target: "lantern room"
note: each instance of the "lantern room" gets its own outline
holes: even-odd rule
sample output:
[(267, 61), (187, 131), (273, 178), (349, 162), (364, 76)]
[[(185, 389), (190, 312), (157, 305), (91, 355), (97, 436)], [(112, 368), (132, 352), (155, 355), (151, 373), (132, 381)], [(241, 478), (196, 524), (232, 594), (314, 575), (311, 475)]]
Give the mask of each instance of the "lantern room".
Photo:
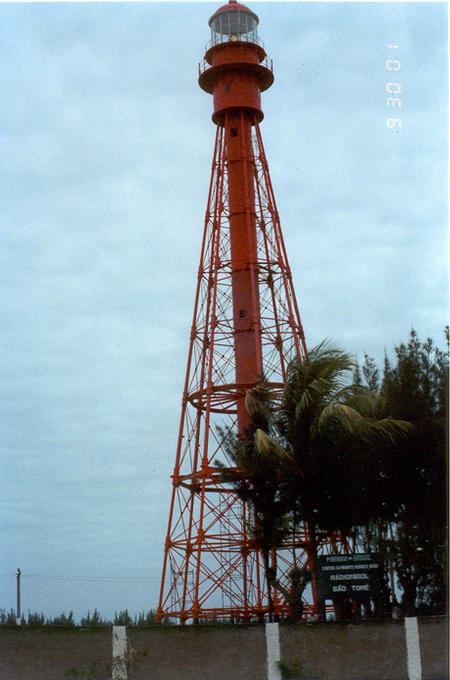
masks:
[(209, 23), (211, 30), (211, 39), (210, 46), (225, 42), (234, 41), (244, 41), (259, 44), (259, 41), (257, 33), (258, 17), (249, 9), (235, 0), (231, 0), (227, 4), (218, 9), (214, 15), (210, 18)]

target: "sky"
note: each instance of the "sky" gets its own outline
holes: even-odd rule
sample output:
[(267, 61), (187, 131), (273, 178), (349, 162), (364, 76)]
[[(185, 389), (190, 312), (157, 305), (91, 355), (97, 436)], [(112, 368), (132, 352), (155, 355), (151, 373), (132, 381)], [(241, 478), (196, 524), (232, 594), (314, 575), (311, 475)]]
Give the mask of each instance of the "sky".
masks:
[[(133, 614), (157, 607), (182, 393), (214, 139), (211, 98), (197, 86), (198, 65), (209, 37), (208, 19), (222, 3), (200, 2), (78, 3), (0, 3), (0, 156), (0, 288), (0, 609), (16, 608), (16, 569), (21, 568), (22, 609), (53, 616), (73, 610), (76, 619), (97, 608), (105, 619), (126, 608)], [(326, 337), (362, 361), (366, 352), (382, 367), (384, 354), (408, 339), (411, 328), (443, 347), (448, 314), (447, 175), (447, 3), (247, 2), (260, 18), (259, 35), (274, 63), (275, 83), (263, 96), (264, 119), (261, 128), (307, 343), (311, 347)], [(389, 81), (401, 84), (401, 107), (387, 103)]]

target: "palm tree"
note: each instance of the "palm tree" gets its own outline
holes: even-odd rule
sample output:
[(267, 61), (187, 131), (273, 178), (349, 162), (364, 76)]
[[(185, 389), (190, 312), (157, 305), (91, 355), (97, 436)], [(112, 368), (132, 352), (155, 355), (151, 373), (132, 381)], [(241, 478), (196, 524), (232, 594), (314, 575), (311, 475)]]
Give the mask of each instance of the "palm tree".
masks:
[(288, 531), (286, 516), (287, 508), (280, 492), (281, 482), (284, 476), (282, 469), (288, 457), (287, 453), (270, 434), (273, 415), (269, 392), (266, 383), (262, 380), (255, 388), (247, 391), (245, 404), (251, 418), (250, 424), (242, 437), (230, 431), (225, 438), (225, 446), (228, 456), (235, 465), (227, 468), (219, 461), (214, 462), (222, 471), (221, 480), (233, 485), (238, 496), (249, 505), (252, 511), (249, 529), (262, 555), (268, 593), (269, 617), (272, 621), (274, 609), (271, 587), (276, 586), (276, 549), (280, 546)]
[[(314, 589), (317, 593), (318, 535), (320, 530), (328, 535), (337, 532), (347, 533), (354, 527), (376, 518), (391, 519), (395, 511), (395, 497), (389, 484), (389, 458), (394, 455), (396, 442), (407, 434), (412, 426), (408, 423), (388, 418), (377, 419), (378, 399), (368, 388), (348, 382), (355, 366), (352, 358), (343, 351), (330, 348), (324, 341), (302, 357), (297, 357), (289, 364), (281, 402), (275, 410), (271, 403), (268, 386), (263, 380), (246, 394), (246, 406), (252, 420), (243, 437), (230, 432), (225, 438), (225, 447), (234, 467), (226, 467), (216, 460), (217, 466), (221, 468), (223, 481), (233, 485), (237, 494), (254, 510), (251, 530), (262, 555), (267, 582), (270, 619), (273, 613), (272, 586), (286, 594), (286, 589), (279, 584), (276, 577), (276, 549), (281, 546), (288, 532), (287, 520), (290, 515), (294, 524), (305, 522), (309, 540), (309, 560)], [(307, 573), (297, 574), (293, 569), (293, 585), (296, 578), (301, 587), (292, 590), (302, 591), (306, 584)]]
[(294, 512), (294, 522), (305, 521), (309, 539), (309, 557), (314, 587), (317, 593), (318, 529), (330, 532), (349, 529), (368, 517), (382, 513), (389, 514), (390, 510), (386, 505), (388, 496), (383, 487), (383, 460), (387, 452), (392, 456), (396, 441), (410, 430), (411, 424), (387, 418), (377, 421), (377, 397), (366, 387), (348, 383), (356, 365), (351, 356), (340, 350), (330, 348), (325, 340), (302, 357), (296, 357), (289, 365), (280, 407), (276, 417), (276, 428), (280, 442), (290, 462), (289, 476), (285, 480), (285, 492), (290, 499), (290, 505)]

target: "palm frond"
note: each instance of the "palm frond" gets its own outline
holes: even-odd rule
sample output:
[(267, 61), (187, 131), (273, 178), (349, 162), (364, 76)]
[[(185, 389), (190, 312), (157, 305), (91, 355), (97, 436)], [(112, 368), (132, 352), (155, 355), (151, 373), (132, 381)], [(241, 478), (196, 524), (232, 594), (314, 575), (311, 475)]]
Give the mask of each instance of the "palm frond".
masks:
[(262, 381), (251, 389), (247, 390), (245, 396), (245, 405), (247, 410), (253, 421), (266, 425), (269, 423), (272, 411), (270, 392), (265, 382)]
[(266, 432), (258, 428), (254, 435), (254, 442), (256, 451), (262, 456), (269, 457), (273, 459), (278, 459), (280, 460), (287, 459), (291, 460), (291, 457), (287, 451), (281, 446), (277, 440), (276, 440)]
[(357, 411), (362, 415), (368, 417), (374, 417), (376, 413), (379, 402), (379, 396), (364, 386), (351, 384), (344, 387), (334, 395), (335, 401), (343, 403)]
[(344, 351), (329, 347), (329, 340), (324, 340), (315, 347), (310, 350), (307, 354), (304, 361), (323, 371), (330, 376), (335, 375), (339, 375), (343, 373), (352, 372), (356, 365), (353, 357)]
[(415, 429), (413, 424), (406, 421), (398, 420), (390, 418), (384, 418), (384, 419), (368, 423), (366, 427), (365, 437), (370, 438), (377, 437), (388, 441), (391, 443), (396, 444), (399, 440), (406, 437)]
[(344, 387), (347, 381), (346, 374), (352, 372), (355, 364), (353, 358), (348, 354), (340, 350), (330, 348), (326, 340), (310, 350), (304, 357), (295, 357), (288, 366), (283, 397), (283, 407), (295, 412), (297, 419), (303, 411), (310, 408), (321, 399), (336, 393)]
[(364, 421), (363, 416), (358, 411), (344, 403), (334, 403), (324, 407), (316, 421), (315, 428), (319, 434), (326, 428), (338, 428), (344, 433), (350, 435), (356, 435), (360, 429)]

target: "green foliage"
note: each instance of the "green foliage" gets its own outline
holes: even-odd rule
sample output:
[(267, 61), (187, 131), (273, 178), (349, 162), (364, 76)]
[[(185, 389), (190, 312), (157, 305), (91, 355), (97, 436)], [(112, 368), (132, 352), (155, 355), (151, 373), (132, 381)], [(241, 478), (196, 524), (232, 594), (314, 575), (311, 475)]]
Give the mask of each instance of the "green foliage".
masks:
[(157, 621), (156, 611), (152, 609), (146, 612), (142, 612), (136, 617), (135, 617), (132, 625), (137, 626), (146, 626), (155, 625)]
[(96, 607), (91, 617), (90, 609), (88, 612), (87, 617), (82, 617), (80, 623), (81, 627), (108, 627), (112, 625), (110, 621), (104, 620), (100, 615)]
[(362, 384), (361, 371), (358, 362), (355, 362), (355, 367), (353, 371), (353, 384), (357, 385), (361, 385)]
[[(289, 529), (286, 516), (288, 510), (282, 492), (283, 469), (287, 461), (286, 453), (272, 435), (272, 407), (268, 387), (262, 379), (257, 386), (246, 393), (246, 407), (251, 419), (250, 424), (243, 435), (239, 437), (234, 433), (221, 434), (228, 457), (234, 463), (234, 467), (227, 467), (220, 461), (216, 461), (216, 465), (222, 470), (222, 481), (233, 485), (238, 496), (249, 504), (252, 511), (252, 516), (249, 521), (249, 531), (261, 551), (268, 586), (274, 585), (276, 578), (276, 559), (270, 555), (272, 549), (280, 546)], [(273, 606), (270, 587), (268, 587), (269, 613), (272, 618)]]
[[(385, 411), (395, 417), (407, 418), (415, 424), (415, 429), (405, 446), (399, 448), (397, 457), (392, 461), (392, 476), (396, 478), (396, 491), (400, 507), (395, 519), (395, 540), (392, 546), (398, 579), (403, 592), (401, 604), (404, 614), (444, 613), (446, 598), (445, 576), (446, 572), (447, 514), (447, 433), (448, 353), (437, 348), (431, 338), (422, 343), (413, 329), (407, 344), (402, 344), (395, 348), (395, 362), (391, 363), (386, 359), (381, 393), (383, 398)], [(448, 327), (445, 335), (448, 343)]]
[(375, 363), (374, 359), (365, 353), (364, 355), (365, 359), (362, 371), (365, 381), (369, 389), (374, 393), (378, 393), (380, 385), (380, 380), (379, 371)]
[[(52, 618), (48, 618), (42, 613), (28, 611), (27, 617), (22, 615), (21, 622), (21, 626), (28, 627), (38, 627), (49, 626), (75, 628), (78, 624), (82, 627), (103, 628), (108, 628), (114, 625), (122, 625), (128, 627), (156, 625), (156, 611), (152, 609), (146, 612), (144, 611), (132, 617), (126, 609), (115, 614), (114, 622), (102, 618), (97, 609), (94, 609), (92, 615), (89, 609), (87, 616), (81, 618), (79, 624), (75, 621), (72, 610), (68, 615), (64, 613)], [(16, 617), (14, 609), (8, 611), (0, 608), (0, 625), (16, 625)]]
[[(339, 532), (353, 537), (364, 550), (380, 552), (384, 559), (383, 594), (373, 613), (389, 612), (394, 565), (403, 593), (403, 611), (441, 611), (444, 599), (446, 524), (445, 486), (446, 472), (445, 450), (448, 377), (448, 355), (436, 348), (431, 340), (421, 344), (413, 330), (409, 343), (396, 348), (396, 362), (393, 366), (386, 360), (381, 388), (379, 371), (373, 359), (366, 354), (361, 372), (348, 354), (322, 343), (302, 357), (295, 358), (289, 365), (280, 406), (273, 410), (265, 381), (247, 393), (246, 405), (252, 422), (242, 438), (230, 432), (226, 438), (227, 453), (234, 466), (223, 469), (223, 480), (232, 484), (238, 493), (254, 510), (253, 535), (264, 557), (268, 582), (278, 588), (289, 602), (290, 593), (276, 580), (276, 564), (269, 566), (268, 556), (271, 550), (280, 546), (288, 530), (288, 521), (304, 521), (308, 529), (311, 568), (315, 576), (319, 535)], [(298, 579), (299, 592), (306, 586), (306, 573)]]
[(352, 527), (382, 515), (393, 515), (391, 490), (386, 471), (398, 439), (405, 438), (411, 426), (403, 421), (377, 418), (378, 397), (366, 387), (347, 382), (355, 366), (351, 357), (322, 343), (308, 353), (307, 357), (295, 359), (289, 366), (277, 425), (281, 438), (294, 463), (290, 479), (292, 499), (295, 503), (298, 517), (314, 523), (321, 529), (328, 532), (337, 531), (348, 533)]
[[(386, 356), (382, 383), (378, 397), (378, 416), (406, 419), (413, 423), (414, 427), (405, 440), (398, 442), (389, 456), (385, 456), (381, 484), (391, 489), (393, 515), (389, 512), (357, 528), (357, 539), (363, 550), (374, 550), (385, 555), (385, 566), (392, 584), (396, 578), (401, 590), (401, 612), (406, 615), (441, 613), (445, 611), (446, 601), (445, 575), (446, 571), (447, 505), (447, 405), (448, 383), (448, 351), (444, 352), (435, 346), (431, 338), (422, 343), (413, 329), (408, 342), (395, 347), (395, 360), (390, 362)], [(396, 604), (395, 590), (391, 595), (392, 603)], [(369, 374), (364, 373), (365, 379), (369, 379)], [(445, 336), (448, 344), (448, 328)]]
[(32, 613), (28, 609), (27, 625), (30, 626), (40, 626), (45, 625), (46, 621), (46, 617), (45, 616), (42, 612), (40, 613), (36, 612)]
[[(331, 348), (324, 342), (289, 364), (280, 405), (275, 412), (272, 407), (267, 386), (263, 381), (247, 392), (246, 406), (251, 418), (250, 426), (242, 438), (230, 432), (226, 439), (226, 450), (235, 467), (223, 469), (222, 479), (233, 484), (239, 496), (252, 507), (254, 518), (252, 533), (262, 553), (268, 583), (282, 591), (286, 598), (298, 603), (291, 608), (301, 617), (301, 594), (307, 583), (307, 574), (299, 574), (289, 593), (276, 580), (276, 559), (269, 564), (269, 555), (280, 546), (290, 529), (289, 523), (304, 521), (308, 527), (310, 563), (313, 579), (317, 581), (317, 565), (319, 533), (350, 532), (356, 525), (382, 517), (391, 519), (397, 508), (392, 496), (391, 478), (386, 472), (396, 444), (410, 432), (411, 425), (403, 421), (376, 417), (379, 408), (377, 395), (361, 384), (348, 384), (356, 366), (351, 357), (344, 352)], [(377, 376), (375, 370), (366, 357), (365, 375)]]
[(73, 612), (71, 611), (67, 617), (63, 612), (61, 615), (57, 616), (52, 619), (47, 621), (47, 625), (56, 626), (73, 627), (76, 625), (73, 618)]
[(115, 611), (114, 625), (125, 626), (129, 626), (133, 625), (133, 622), (129, 614), (127, 608), (126, 610), (120, 611), (119, 614)]
[[(305, 521), (308, 530), (310, 561), (313, 579), (317, 585), (318, 574), (317, 569), (318, 549), (321, 533), (329, 536), (336, 532), (348, 535), (353, 533), (358, 525), (383, 518), (392, 518), (398, 507), (396, 499), (392, 494), (392, 480), (388, 473), (390, 462), (398, 442), (406, 438), (412, 426), (404, 421), (379, 417), (379, 398), (368, 387), (350, 382), (351, 377), (355, 377), (355, 364), (350, 356), (321, 342), (303, 358), (298, 357), (289, 365), (280, 408), (276, 422), (279, 439), (292, 463), (284, 483), (284, 493), (297, 521)], [(319, 615), (324, 616), (323, 603)]]
[(0, 609), (0, 625), (12, 625), (16, 624), (16, 615), (15, 611), (11, 608), (8, 612), (4, 609)]

